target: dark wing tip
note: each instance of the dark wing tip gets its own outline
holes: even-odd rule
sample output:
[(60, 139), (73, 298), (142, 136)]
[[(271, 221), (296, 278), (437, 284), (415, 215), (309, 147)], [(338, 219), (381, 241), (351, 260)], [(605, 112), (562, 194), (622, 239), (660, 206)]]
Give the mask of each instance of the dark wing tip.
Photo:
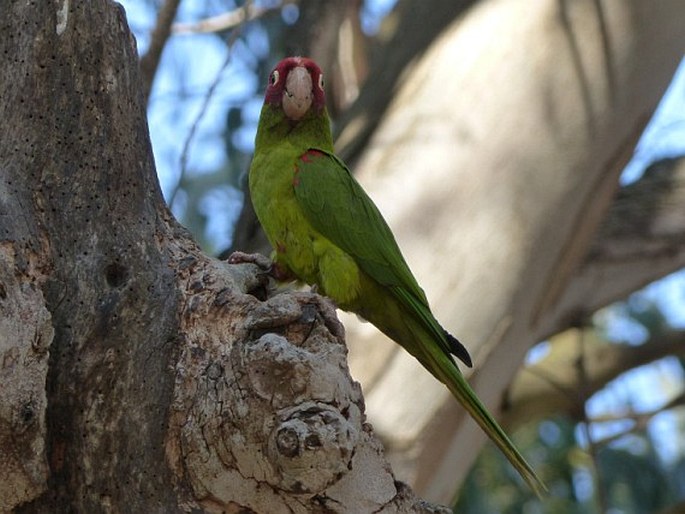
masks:
[(456, 338), (450, 334), (446, 330), (445, 333), (450, 349), (450, 352), (459, 359), (467, 366), (470, 368), (473, 366), (471, 358), (467, 350), (463, 344)]

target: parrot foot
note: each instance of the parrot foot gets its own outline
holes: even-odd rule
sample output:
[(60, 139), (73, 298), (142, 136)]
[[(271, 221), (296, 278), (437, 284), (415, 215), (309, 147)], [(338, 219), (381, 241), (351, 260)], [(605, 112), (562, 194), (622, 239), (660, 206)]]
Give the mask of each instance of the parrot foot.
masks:
[(227, 260), (229, 264), (251, 263), (256, 265), (260, 268), (267, 272), (271, 271), (272, 264), (271, 260), (263, 255), (256, 253), (251, 254), (239, 251), (235, 251), (229, 256)]
[(239, 251), (231, 253), (227, 260), (229, 264), (234, 264), (249, 263), (254, 264), (264, 271), (267, 274), (280, 282), (285, 282), (290, 281), (296, 278), (292, 272), (285, 266), (268, 258), (261, 254), (253, 253), (252, 254)]
[(295, 295), (300, 297), (303, 303), (312, 304), (317, 308), (319, 314), (320, 314), (327, 329), (337, 338), (344, 339), (345, 335), (344, 326), (338, 318), (336, 311), (336, 307), (332, 300), (324, 296), (303, 292), (296, 292)]

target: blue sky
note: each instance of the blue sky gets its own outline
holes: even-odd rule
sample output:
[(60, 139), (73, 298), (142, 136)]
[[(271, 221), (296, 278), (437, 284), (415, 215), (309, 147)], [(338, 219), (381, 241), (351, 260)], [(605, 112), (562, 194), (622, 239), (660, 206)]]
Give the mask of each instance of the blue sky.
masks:
[(650, 163), (661, 158), (681, 156), (685, 154), (685, 58), (680, 64), (671, 83), (638, 144), (633, 158), (624, 171), (622, 179), (624, 183), (633, 181), (639, 177), (646, 166)]

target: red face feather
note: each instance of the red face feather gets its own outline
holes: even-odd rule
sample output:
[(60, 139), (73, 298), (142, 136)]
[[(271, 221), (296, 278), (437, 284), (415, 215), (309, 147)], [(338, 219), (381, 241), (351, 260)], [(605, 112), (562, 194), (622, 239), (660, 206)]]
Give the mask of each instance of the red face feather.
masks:
[(325, 98), (323, 84), (323, 74), (317, 64), (312, 59), (301, 57), (288, 57), (279, 62), (270, 75), (265, 95), (265, 102), (275, 106), (281, 106), (288, 117), (296, 121), (302, 117), (309, 108), (314, 108), (317, 112), (321, 112), (325, 105)]

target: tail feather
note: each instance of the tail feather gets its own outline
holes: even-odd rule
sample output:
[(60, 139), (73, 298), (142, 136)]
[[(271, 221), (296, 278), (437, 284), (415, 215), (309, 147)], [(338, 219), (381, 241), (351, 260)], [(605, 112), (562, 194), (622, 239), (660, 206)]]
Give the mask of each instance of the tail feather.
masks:
[(516, 448), (503, 430), (481, 402), (459, 370), (452, 354), (471, 366), (471, 358), (462, 344), (443, 329), (435, 319), (426, 303), (402, 288), (384, 289), (371, 279), (366, 285), (374, 294), (363, 295), (365, 299), (382, 299), (381, 305), (362, 305), (356, 310), (367, 315), (368, 319), (382, 331), (402, 346), (439, 380), (443, 382), (481, 428), (503, 453), (525, 481), (538, 496), (542, 495), (546, 488), (533, 469)]
[[(425, 331), (415, 325), (410, 328), (416, 340), (414, 356), (439, 380), (445, 384), (450, 391), (503, 454), (537, 496), (541, 498), (547, 490), (544, 483), (540, 479), (533, 468), (520, 453), (514, 444), (476, 395), (474, 391), (459, 370), (456, 363), (442, 345), (436, 344)], [(449, 343), (451, 353), (464, 360), (459, 354), (463, 353), (468, 354), (459, 341), (445, 332)], [(469, 356), (467, 364), (471, 364)]]
[(450, 356), (438, 345), (431, 341), (420, 346), (422, 355), (419, 359), (432, 374), (446, 385), (450, 391), (476, 422), (505, 456), (538, 497), (542, 497), (547, 489), (532, 467), (514, 445), (501, 427), (478, 398), (475, 393)]

